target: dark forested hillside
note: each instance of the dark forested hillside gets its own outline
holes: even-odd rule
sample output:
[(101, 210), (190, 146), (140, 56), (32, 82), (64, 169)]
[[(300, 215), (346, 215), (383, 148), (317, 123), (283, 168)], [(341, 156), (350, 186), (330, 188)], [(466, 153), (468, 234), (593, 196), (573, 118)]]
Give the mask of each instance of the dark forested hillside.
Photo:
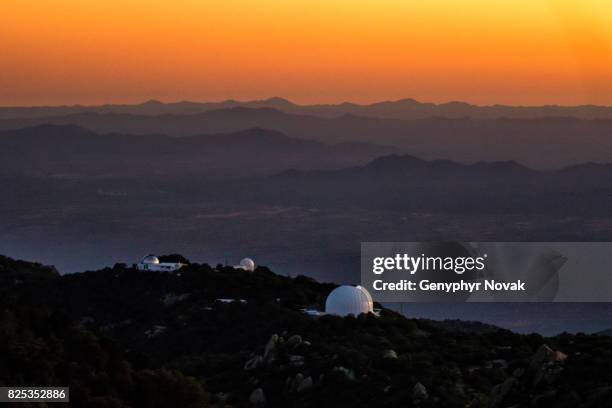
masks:
[(287, 278), (260, 267), (252, 273), (227, 267), (193, 264), (173, 273), (143, 273), (120, 263), (111, 268), (62, 276), (48, 267), (0, 257), (0, 385), (70, 385), (72, 407), (169, 407), (239, 406), (308, 407), (322, 406), (381, 407), (507, 407), (589, 407), (606, 406), (612, 391), (612, 339), (606, 336), (562, 335), (550, 339), (535, 335), (520, 335), (490, 326), (457, 322), (433, 322), (409, 319), (382, 308), (379, 318), (372, 315), (342, 318), (333, 316), (311, 317), (300, 310), (306, 307), (320, 308), (334, 285), (320, 283), (305, 277)]

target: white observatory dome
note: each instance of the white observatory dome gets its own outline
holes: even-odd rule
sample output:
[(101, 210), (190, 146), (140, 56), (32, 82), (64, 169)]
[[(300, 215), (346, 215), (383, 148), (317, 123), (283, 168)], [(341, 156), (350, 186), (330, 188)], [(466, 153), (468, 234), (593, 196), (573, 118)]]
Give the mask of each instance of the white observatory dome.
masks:
[(366, 295), (366, 296), (370, 305), (372, 305), (371, 306), (373, 310), (373, 300), (369, 292), (363, 287), (359, 285), (355, 287), (359, 289)]
[(147, 255), (142, 259), (142, 263), (145, 264), (159, 264), (160, 262), (158, 258), (154, 255)]
[(354, 315), (356, 316), (362, 313), (369, 313), (373, 312), (373, 301), (368, 291), (364, 288), (360, 286), (355, 287), (353, 286), (344, 285), (336, 288), (328, 295), (325, 306), (325, 313), (332, 314), (341, 316)]
[(254, 271), (256, 267), (256, 265), (254, 261), (250, 258), (245, 258), (240, 261), (240, 267), (247, 271)]

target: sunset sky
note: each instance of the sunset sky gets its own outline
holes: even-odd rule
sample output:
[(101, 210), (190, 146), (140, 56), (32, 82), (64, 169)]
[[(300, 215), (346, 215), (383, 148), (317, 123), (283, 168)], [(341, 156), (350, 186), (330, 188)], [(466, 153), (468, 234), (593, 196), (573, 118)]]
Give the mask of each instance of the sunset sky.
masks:
[(480, 0), (135, 0), (2, 0), (0, 7), (0, 105), (131, 103), (152, 99), (167, 101), (187, 100), (259, 99), (278, 95), (300, 103), (353, 101), (366, 102), (409, 97), (424, 101), (443, 102), (456, 99), (481, 104), (581, 104), (588, 103), (612, 105), (612, 2), (608, 0), (524, 0), (502, 1)]

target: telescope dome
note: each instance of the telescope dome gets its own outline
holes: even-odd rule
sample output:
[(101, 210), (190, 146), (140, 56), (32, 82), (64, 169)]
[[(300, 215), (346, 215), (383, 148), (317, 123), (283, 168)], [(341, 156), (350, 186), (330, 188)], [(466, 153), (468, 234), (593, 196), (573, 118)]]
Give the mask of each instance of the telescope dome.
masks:
[(256, 267), (256, 265), (254, 261), (250, 258), (245, 258), (240, 261), (240, 267), (241, 267), (245, 270), (250, 271), (254, 271)]
[(147, 264), (159, 264), (160, 262), (158, 258), (154, 255), (147, 255), (142, 259), (142, 263)]
[(360, 286), (355, 287), (355, 286), (344, 285), (336, 288), (328, 295), (325, 306), (325, 313), (341, 316), (345, 316), (352, 315), (356, 316), (362, 313), (369, 313), (373, 312), (373, 301), (368, 291), (364, 288)]

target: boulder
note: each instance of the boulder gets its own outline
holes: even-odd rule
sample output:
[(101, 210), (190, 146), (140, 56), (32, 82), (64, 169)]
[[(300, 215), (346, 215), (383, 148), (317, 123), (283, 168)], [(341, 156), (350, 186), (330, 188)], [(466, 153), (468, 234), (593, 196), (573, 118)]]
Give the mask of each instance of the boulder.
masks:
[(332, 369), (333, 372), (338, 372), (344, 375), (347, 380), (354, 381), (355, 379), (355, 374), (353, 370), (346, 368), (342, 366), (337, 366)]
[(264, 349), (264, 353), (263, 357), (266, 362), (269, 362), (274, 360), (276, 356), (277, 352), (277, 345), (279, 340), (279, 336), (277, 334), (273, 334), (268, 341)]
[(300, 384), (304, 377), (302, 373), (297, 373), (294, 378), (290, 377), (287, 378), (285, 383), (286, 383), (287, 390), (290, 392), (295, 392)]
[(308, 377), (302, 379), (300, 382), (297, 387), (297, 391), (298, 393), (308, 389), (312, 387), (313, 386), (313, 382), (312, 377), (308, 376)]
[(398, 356), (396, 352), (392, 349), (388, 349), (383, 352), (383, 359), (391, 359), (395, 360), (398, 359)]
[(563, 369), (563, 362), (567, 359), (567, 355), (559, 351), (555, 351), (545, 344), (542, 344), (539, 348), (530, 361), (528, 370), (532, 373), (533, 379), (533, 386), (535, 386), (542, 382), (550, 384), (555, 380), (557, 376)]
[(422, 383), (418, 382), (414, 385), (414, 386), (412, 390), (412, 397), (414, 401), (420, 401), (428, 399), (428, 392), (426, 388)]
[(567, 358), (568, 357), (567, 354), (557, 350), (558, 351), (555, 351), (553, 356), (552, 357), (552, 362), (560, 362), (558, 363), (564, 362)]
[(301, 336), (296, 334), (297, 335), (293, 335), (287, 339), (286, 344), (286, 346), (290, 348), (294, 348), (298, 346), (302, 343), (302, 338)]
[(489, 399), (489, 408), (494, 408), (500, 406), (507, 395), (517, 382), (517, 379), (513, 377), (510, 377), (503, 382), (493, 387)]
[(268, 342), (264, 348), (264, 359), (268, 360), (268, 356), (272, 353), (276, 354), (276, 346), (278, 343), (278, 334), (273, 334), (268, 341)]
[(485, 364), (485, 368), (491, 369), (493, 368), (497, 368), (504, 369), (508, 368), (508, 364), (506, 360), (502, 359), (497, 359), (489, 361)]
[(547, 363), (562, 363), (567, 359), (567, 355), (559, 351), (552, 350), (547, 344), (542, 344), (538, 349), (531, 359), (529, 367), (531, 370), (538, 369), (542, 364)]
[(300, 367), (304, 365), (304, 357), (300, 355), (293, 355), (289, 356), (289, 365), (292, 367)]
[(289, 377), (286, 381), (287, 390), (290, 392), (301, 392), (312, 387), (314, 382), (311, 376), (306, 377), (301, 373), (297, 373), (294, 378)]
[(220, 392), (214, 395), (215, 400), (219, 402), (224, 405), (228, 400), (230, 396), (230, 394), (228, 393)]
[(254, 370), (263, 365), (264, 361), (262, 356), (258, 355), (256, 355), (245, 363), (244, 370), (249, 371)]
[(265, 405), (266, 401), (265, 394), (262, 388), (257, 388), (250, 394), (249, 399), (250, 403), (254, 405)]

